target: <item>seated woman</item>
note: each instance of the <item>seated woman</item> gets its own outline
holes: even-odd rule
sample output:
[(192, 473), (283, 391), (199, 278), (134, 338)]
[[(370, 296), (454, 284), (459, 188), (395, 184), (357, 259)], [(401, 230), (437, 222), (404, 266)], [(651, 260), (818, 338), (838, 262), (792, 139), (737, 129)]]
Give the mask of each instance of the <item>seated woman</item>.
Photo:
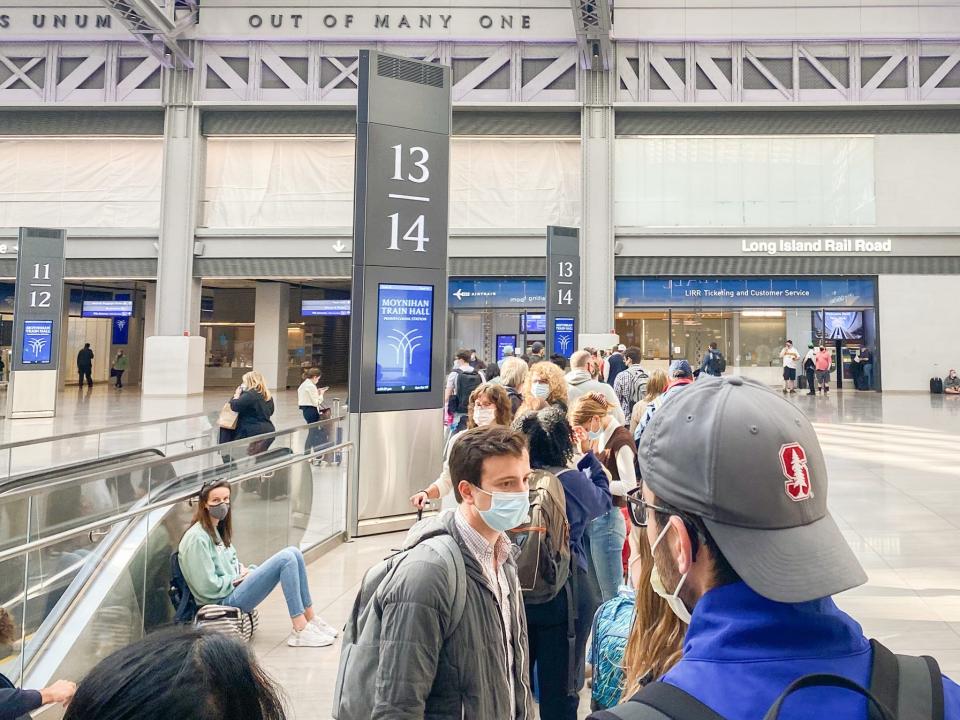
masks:
[(239, 561), (235, 547), (231, 543), (232, 536), (231, 489), (228, 482), (221, 481), (202, 486), (192, 525), (183, 536), (179, 544), (179, 560), (183, 574), (198, 605), (215, 604), (236, 607), (245, 612), (252, 612), (273, 590), (278, 584), (282, 587), (293, 629), (287, 640), (288, 646), (319, 647), (333, 644), (337, 631), (314, 613), (302, 554), (298, 548), (290, 547), (280, 551), (259, 566), (244, 567)]
[[(509, 426), (513, 417), (509, 395), (505, 388), (498, 384), (487, 382), (476, 388), (470, 395), (467, 416), (467, 429), (492, 425)], [(444, 451), (442, 471), (439, 477), (425, 489), (418, 492), (410, 498), (411, 504), (419, 510), (424, 508), (429, 500), (441, 498), (453, 492), (453, 484), (450, 476), (448, 460), (454, 446), (463, 433), (458, 433), (451, 436)]]
[(960, 395), (960, 379), (955, 369), (951, 369), (948, 374), (943, 383), (944, 387), (944, 393), (952, 395)]
[(248, 647), (231, 635), (208, 630), (178, 627), (153, 633), (103, 659), (84, 678), (66, 712), (65, 720), (165, 720), (182, 719), (225, 720), (285, 720), (286, 716), (280, 689), (259, 666)]
[(596, 616), (591, 652), (593, 671), (592, 710), (607, 709), (629, 699), (642, 687), (666, 673), (681, 657), (686, 625), (670, 608), (658, 591), (663, 586), (652, 583), (653, 559), (644, 529), (636, 526), (628, 536), (631, 553), (628, 575), (630, 588), (602, 606)]

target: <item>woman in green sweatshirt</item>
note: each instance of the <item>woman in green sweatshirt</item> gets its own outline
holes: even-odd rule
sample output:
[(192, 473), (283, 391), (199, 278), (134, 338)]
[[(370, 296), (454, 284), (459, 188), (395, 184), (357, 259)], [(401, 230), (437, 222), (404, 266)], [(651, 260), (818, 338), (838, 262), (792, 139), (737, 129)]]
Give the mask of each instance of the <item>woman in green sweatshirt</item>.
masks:
[(116, 380), (115, 385), (116, 389), (122, 389), (122, 377), (124, 373), (128, 368), (128, 358), (121, 349), (117, 355), (112, 366), (113, 374)]
[(317, 647), (333, 644), (337, 631), (313, 612), (303, 556), (299, 549), (291, 547), (280, 551), (259, 566), (246, 567), (240, 563), (236, 550), (232, 543), (232, 514), (230, 510), (231, 487), (227, 481), (221, 481), (201, 487), (193, 524), (183, 536), (179, 545), (179, 562), (186, 581), (199, 605), (217, 604), (239, 608), (242, 612), (251, 612), (269, 595), (278, 584), (282, 587), (293, 627), (287, 642), (288, 646)]

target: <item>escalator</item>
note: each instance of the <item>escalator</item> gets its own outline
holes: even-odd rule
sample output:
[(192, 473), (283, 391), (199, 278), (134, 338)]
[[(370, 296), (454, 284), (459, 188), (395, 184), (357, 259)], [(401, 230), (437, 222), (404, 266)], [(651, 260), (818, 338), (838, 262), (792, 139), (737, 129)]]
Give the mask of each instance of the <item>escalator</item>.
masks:
[[(0, 534), (0, 605), (10, 613), (21, 632), (19, 647), (0, 649), (0, 671), (24, 687), (40, 687), (59, 677), (78, 679), (99, 660), (155, 628), (172, 622), (172, 608), (167, 597), (170, 555), (193, 520), (193, 498), (203, 483), (226, 479), (234, 486), (234, 543), (246, 564), (259, 563), (283, 547), (294, 545), (306, 551), (323, 541), (339, 537), (345, 529), (347, 464), (323, 466), (301, 449), (305, 430), (278, 432), (274, 448), (254, 456), (223, 462), (228, 446), (209, 451), (201, 469), (178, 474), (175, 467), (187, 459), (198, 460), (199, 452), (171, 458), (152, 457), (129, 466), (129, 458), (106, 463), (92, 473), (89, 465), (61, 473), (39, 486), (23, 478), (0, 486), (0, 515), (18, 505), (26, 520), (15, 535)], [(92, 508), (90, 494), (103, 496), (104, 502)]]

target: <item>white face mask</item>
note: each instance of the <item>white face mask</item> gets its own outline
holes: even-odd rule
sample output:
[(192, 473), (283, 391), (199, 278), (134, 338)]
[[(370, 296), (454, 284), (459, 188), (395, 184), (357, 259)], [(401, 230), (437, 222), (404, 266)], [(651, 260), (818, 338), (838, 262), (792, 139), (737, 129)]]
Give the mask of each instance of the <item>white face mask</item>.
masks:
[[(682, 622), (689, 625), (691, 618), (691, 614), (679, 596), (681, 590), (689, 574), (683, 574), (675, 590), (671, 593), (666, 590), (660, 577), (655, 561), (650, 579), (650, 584), (655, 593), (666, 601), (669, 607)], [(670, 529), (671, 525), (667, 524), (661, 532), (651, 547), (651, 555)]]
[(481, 427), (489, 425), (495, 420), (496, 412), (495, 408), (487, 407), (475, 406), (473, 416), (474, 421), (476, 425)]
[(548, 384), (544, 383), (535, 382), (531, 384), (531, 392), (534, 397), (541, 399), (546, 399), (550, 393), (550, 388)]

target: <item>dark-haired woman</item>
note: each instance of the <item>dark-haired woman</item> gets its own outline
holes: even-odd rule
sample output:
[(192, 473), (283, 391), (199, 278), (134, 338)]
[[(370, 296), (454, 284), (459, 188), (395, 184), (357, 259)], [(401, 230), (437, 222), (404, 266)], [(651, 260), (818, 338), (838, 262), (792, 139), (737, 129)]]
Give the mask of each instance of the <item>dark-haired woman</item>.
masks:
[[(513, 415), (509, 396), (504, 387), (491, 383), (484, 383), (476, 388), (470, 395), (467, 415), (467, 430), (491, 425), (510, 426)], [(450, 436), (444, 452), (442, 470), (440, 476), (426, 488), (419, 491), (410, 498), (411, 504), (419, 510), (423, 509), (430, 500), (439, 499), (453, 492), (453, 483), (450, 474), (448, 461), (453, 448), (462, 433)]]
[[(568, 584), (550, 601), (536, 605), (525, 603), (528, 626), (531, 672), (536, 664), (540, 703), (540, 716), (554, 720), (576, 720), (578, 714), (579, 692), (582, 687), (586, 645), (594, 614), (599, 604), (599, 593), (588, 572), (588, 562), (583, 543), (584, 532), (591, 521), (607, 513), (612, 507), (608, 480), (598, 459), (591, 451), (586, 452), (575, 468), (569, 467), (575, 453), (574, 434), (564, 410), (558, 407), (550, 407), (537, 412), (523, 413), (515, 419), (513, 427), (526, 435), (529, 443), (531, 467), (555, 473), (563, 486), (570, 533), (571, 566)], [(568, 635), (571, 623), (575, 631), (575, 643), (571, 650)]]
[(214, 720), (283, 720), (287, 717), (279, 689), (260, 667), (247, 647), (235, 638), (223, 633), (193, 629), (174, 628), (154, 633), (112, 654), (96, 665), (82, 681), (65, 715), (65, 720), (171, 720), (175, 719)]
[(232, 534), (231, 491), (229, 483), (223, 481), (202, 487), (194, 518), (194, 523), (186, 532), (179, 543), (179, 560), (184, 577), (199, 605), (219, 604), (238, 608), (244, 612), (252, 612), (277, 586), (281, 585), (293, 627), (286, 644), (293, 647), (318, 647), (331, 645), (337, 633), (335, 629), (314, 614), (303, 556), (299, 549), (290, 547), (280, 551), (258, 566), (245, 567), (239, 561), (235, 547), (231, 543)]

